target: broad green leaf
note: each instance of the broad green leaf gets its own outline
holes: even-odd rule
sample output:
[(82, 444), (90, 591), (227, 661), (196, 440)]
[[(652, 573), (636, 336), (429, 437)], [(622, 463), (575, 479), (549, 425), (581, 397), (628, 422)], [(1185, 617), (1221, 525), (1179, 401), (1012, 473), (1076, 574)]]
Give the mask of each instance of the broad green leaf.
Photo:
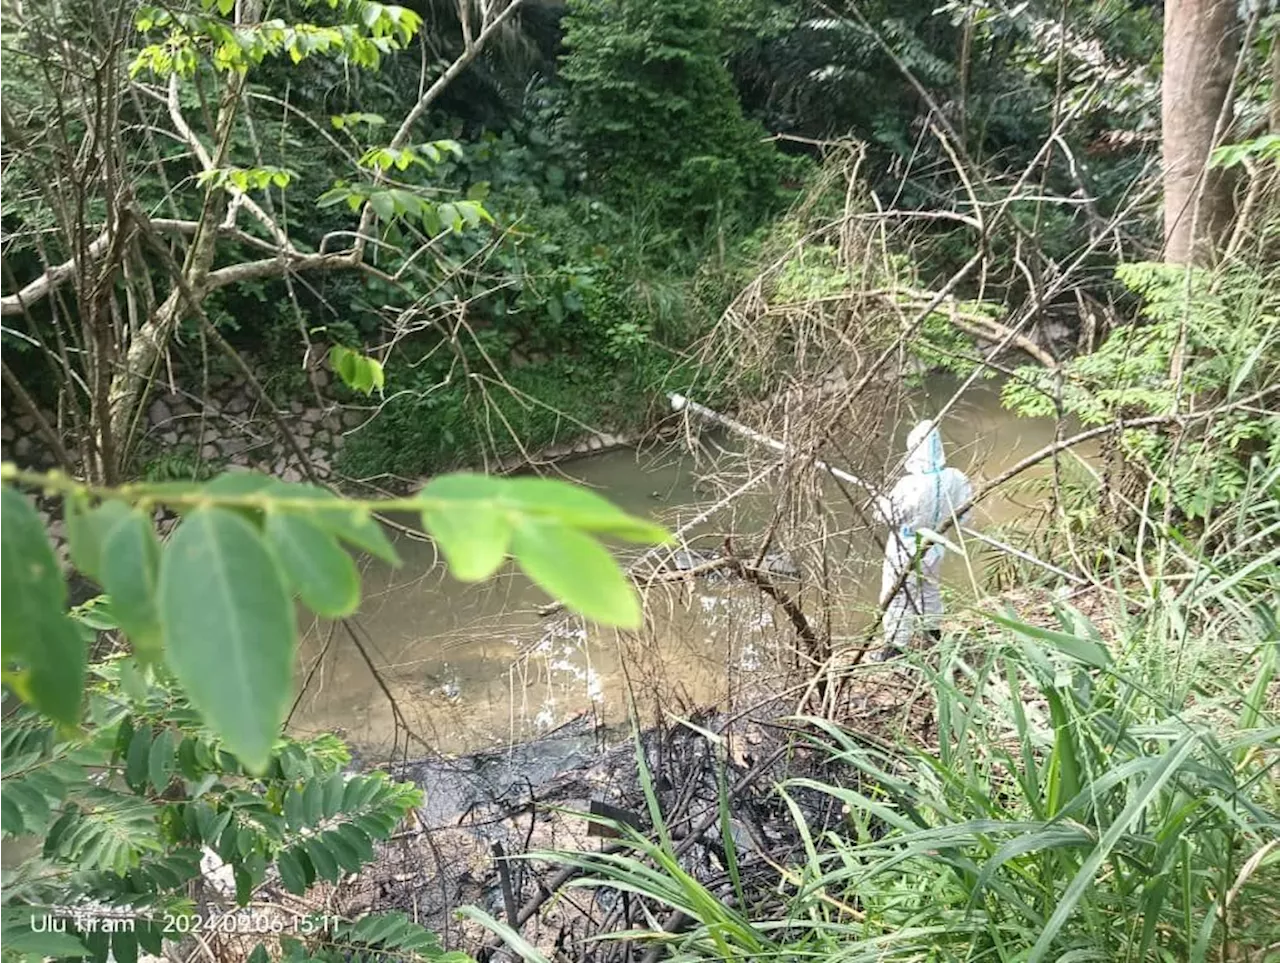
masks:
[(152, 737), (152, 731), (148, 726), (135, 731), (130, 742), (126, 759), (125, 778), (126, 784), (135, 791), (141, 793), (145, 788), (148, 775)]
[(6, 669), (6, 681), (18, 696), (58, 723), (71, 727), (77, 723), (85, 681), (86, 647), (76, 626), (65, 613), (67, 591), (52, 548), (37, 513), (25, 496), (5, 485), (0, 496), (0, 616), (0, 643), (7, 663), (16, 662), (20, 667), (12, 673)]
[(344, 380), (348, 387), (368, 395), (376, 388), (381, 389), (384, 383), (384, 375), (382, 365), (375, 360), (349, 351), (342, 370), (346, 373)]
[(6, 786), (6, 791), (0, 795), (0, 829), (5, 834), (11, 836), (19, 836), (24, 833), (25, 825), (22, 809)]
[(105, 543), (107, 536), (117, 523), (131, 511), (127, 505), (118, 501), (107, 501), (90, 510), (78, 500), (73, 498), (65, 502), (68, 542), (71, 559), (79, 571), (101, 584)]
[(33, 914), (30, 907), (16, 906), (3, 909), (3, 943), (6, 954), (23, 954), (37, 958), (53, 957), (58, 958), (83, 957), (86, 952), (86, 945), (69, 932), (36, 932), (33, 928)]
[(511, 519), (507, 511), (491, 503), (477, 501), (469, 505), (465, 511), (436, 509), (428, 509), (423, 512), (423, 524), (435, 538), (444, 555), (454, 577), (465, 582), (479, 581), (488, 578), (500, 567), (506, 556), (512, 529)]
[(194, 511), (178, 526), (164, 554), (159, 575), (159, 606), (168, 662), (195, 707), (251, 772), (263, 772), (283, 721), (290, 694), (296, 642), (295, 610), (277, 565), (255, 529), (240, 516), (216, 507)]
[(162, 952), (163, 940), (163, 922), (140, 919), (136, 928), (139, 945), (143, 951), (153, 956), (160, 956)]
[[(223, 473), (209, 481), (203, 487), (202, 494), (212, 497), (225, 497), (230, 498), (255, 495), (264, 493), (279, 483), (278, 479), (268, 475), (253, 471), (237, 471)], [(261, 522), (262, 513), (255, 509), (238, 508), (234, 510), (244, 513), (248, 519), (256, 524)]]
[(362, 506), (344, 502), (333, 494), (315, 485), (277, 482), (271, 493), (274, 497), (294, 503), (273, 507), (273, 511), (284, 511), (302, 516), (341, 539), (395, 566), (400, 564), (399, 557), (379, 524), (372, 518), (368, 509)]
[(309, 856), (318, 876), (332, 883), (338, 879), (342, 871), (333, 855), (320, 839), (315, 836), (310, 836), (303, 839), (303, 844)]
[(500, 501), (509, 489), (510, 479), (469, 472), (457, 472), (436, 477), (426, 484), (420, 493), (421, 498), (428, 501), (441, 501), (441, 510), (470, 510), (470, 503), (477, 501)]
[(182, 775), (187, 779), (193, 781), (200, 778), (202, 770), (199, 764), (196, 753), (196, 744), (198, 740), (195, 736), (186, 736), (179, 745), (177, 753), (177, 764)]
[(27, 671), (23, 681), (15, 681), (14, 688), (27, 695), (29, 702), (52, 720), (64, 726), (78, 725), (84, 686), (84, 664), (87, 660), (88, 652), (79, 626), (65, 615), (48, 616), (28, 627), (28, 638), (32, 640), (32, 647), (26, 658)]
[(360, 601), (360, 578), (353, 559), (339, 544), (332, 534), (301, 516), (284, 512), (268, 512), (265, 534), (289, 581), (307, 606), (321, 616), (338, 617), (354, 612)]
[(329, 357), (330, 365), (342, 381), (349, 387), (357, 377), (357, 354), (350, 349), (340, 345), (336, 345), (330, 348)]
[(312, 778), (306, 782), (303, 794), (303, 808), (306, 815), (307, 825), (314, 826), (320, 824), (323, 819), (323, 804), (324, 794), (323, 787), (319, 780)]
[(432, 506), (427, 510), (453, 511), (455, 503), (458, 511), (470, 512), (474, 503), (488, 501), (518, 513), (557, 520), (572, 528), (610, 535), (636, 542), (664, 542), (669, 536), (659, 525), (631, 516), (595, 492), (558, 480), (538, 478), (501, 478), (469, 473), (455, 473), (434, 479), (422, 490), (421, 497), (442, 502), (439, 510)]
[(302, 895), (307, 890), (306, 873), (302, 861), (306, 856), (300, 856), (295, 849), (287, 849), (281, 851), (276, 858), (276, 864), (283, 882), (287, 890), (296, 895)]
[(162, 632), (156, 600), (161, 550), (150, 518), (141, 511), (133, 511), (121, 518), (108, 534), (104, 542), (102, 584), (111, 600), (113, 615), (132, 643), (137, 654), (148, 662), (161, 658)]
[(168, 786), (174, 762), (174, 739), (172, 731), (163, 727), (152, 742), (148, 755), (148, 776), (157, 793), (162, 793)]
[(322, 833), (319, 837), (333, 855), (341, 867), (348, 872), (357, 872), (365, 865), (359, 853), (352, 845), (336, 828)]
[(127, 928), (117, 929), (112, 935), (111, 946), (111, 953), (116, 963), (137, 963), (138, 957), (138, 938), (135, 932)]
[(129, 700), (136, 704), (144, 703), (149, 696), (150, 688), (148, 680), (141, 667), (138, 659), (130, 657), (118, 661), (120, 689)]
[(343, 773), (339, 772), (331, 775), (324, 781), (323, 816), (327, 819), (332, 818), (340, 812), (345, 788), (345, 777)]
[(375, 358), (365, 358), (364, 361), (368, 369), (371, 387), (374, 390), (382, 391), (385, 386), (385, 370), (383, 364)]
[(48, 802), (43, 793), (27, 781), (11, 780), (4, 784), (3, 798), (6, 803), (15, 806), (21, 814), (22, 828), (18, 831), (29, 833), (43, 831), (47, 825), (51, 815)]
[(370, 837), (360, 829), (351, 823), (341, 824), (336, 829), (337, 834), (349, 844), (362, 865), (366, 864), (372, 861), (374, 857), (374, 850)]
[(665, 530), (655, 523), (631, 516), (596, 493), (584, 488), (553, 479), (528, 477), (508, 479), (509, 489), (505, 497), (526, 511), (549, 515), (574, 528), (611, 535), (631, 541), (645, 543), (659, 543), (667, 541), (669, 537)]
[(379, 219), (385, 222), (390, 221), (395, 215), (395, 208), (393, 199), (385, 192), (376, 192), (370, 196), (368, 200)]
[(286, 823), (290, 828), (295, 829), (308, 825), (304, 802), (304, 795), (303, 790), (296, 788), (289, 789), (284, 798), (283, 807)]
[(637, 628), (641, 623), (641, 609), (636, 593), (607, 551), (589, 536), (555, 522), (526, 520), (515, 528), (511, 549), (522, 568), (534, 582), (572, 609), (598, 622), (626, 628)]

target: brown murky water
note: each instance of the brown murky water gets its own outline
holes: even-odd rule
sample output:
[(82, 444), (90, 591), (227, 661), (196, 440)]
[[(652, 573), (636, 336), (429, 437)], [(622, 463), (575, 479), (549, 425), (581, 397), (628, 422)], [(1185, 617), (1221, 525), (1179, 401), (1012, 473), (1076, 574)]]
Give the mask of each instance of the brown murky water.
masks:
[[(446, 753), (463, 753), (538, 736), (587, 710), (608, 723), (626, 719), (630, 691), (640, 700), (659, 698), (667, 708), (718, 703), (743, 682), (762, 674), (777, 673), (790, 654), (776, 651), (776, 639), (789, 637), (784, 616), (755, 589), (728, 582), (699, 581), (652, 598), (650, 628), (639, 638), (589, 626), (563, 615), (539, 616), (546, 596), (510, 570), (486, 585), (464, 587), (444, 574), (430, 543), (399, 540), (404, 565), (397, 570), (372, 562), (364, 571), (365, 600), (358, 616), (368, 652), (409, 725), (429, 744)], [(372, 758), (391, 749), (395, 722), (389, 701), (345, 631), (316, 623), (304, 638), (299, 679), (312, 675), (290, 723), (296, 732), (335, 731)], [(583, 458), (562, 466), (568, 476), (594, 487), (633, 513), (658, 518), (674, 529), (709, 504), (710, 492), (699, 489), (690, 460), (675, 452), (656, 457), (622, 449)], [(996, 386), (977, 386), (943, 421), (948, 462), (964, 469), (976, 485), (1053, 440), (1053, 422), (1017, 419), (1000, 408)], [(855, 551), (862, 559), (845, 632), (855, 629), (878, 591), (880, 554), (871, 543)], [(970, 522), (980, 529), (1007, 522), (1026, 512), (1026, 507), (1006, 497), (987, 499)], [(948, 582), (962, 595), (980, 573), (953, 552), (945, 569)], [(914, 400), (922, 413), (936, 410), (954, 386), (942, 380)], [(749, 506), (733, 523), (744, 535), (752, 530)], [(420, 744), (409, 755), (424, 754)]]

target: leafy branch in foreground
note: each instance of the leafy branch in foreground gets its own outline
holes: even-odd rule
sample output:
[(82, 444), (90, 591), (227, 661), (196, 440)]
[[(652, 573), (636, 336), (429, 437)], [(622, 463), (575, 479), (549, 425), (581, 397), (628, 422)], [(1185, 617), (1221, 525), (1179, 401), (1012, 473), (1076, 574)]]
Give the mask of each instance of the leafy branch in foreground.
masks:
[[(577, 612), (602, 623), (633, 628), (642, 620), (639, 599), (599, 538), (649, 542), (665, 539), (662, 528), (627, 514), (596, 494), (556, 480), (455, 474), (434, 479), (417, 496), (379, 501), (345, 501), (314, 485), (286, 483), (259, 473), (228, 473), (203, 484), (150, 483), (97, 489), (58, 473), (28, 473), (6, 464), (0, 477), (64, 496), (71, 557), (77, 568), (107, 590), (114, 617), (144, 664), (164, 664), (175, 675), (195, 709), (251, 772), (263, 773), (287, 711), (296, 653), (295, 595), (320, 616), (341, 618), (359, 605), (359, 575), (347, 548), (366, 551), (395, 566), (399, 557), (372, 515), (374, 511), (416, 512), (438, 543), (455, 577), (476, 582), (493, 575), (509, 555), (542, 588)], [(3, 488), (4, 682), (18, 697), (69, 730), (79, 723), (87, 645), (66, 613), (67, 589), (41, 522), (29, 500), (7, 484)], [(151, 513), (162, 505), (182, 514), (168, 542), (157, 539)]]
[[(5, 959), (88, 958), (97, 963), (135, 961), (140, 950), (160, 955), (163, 943), (199, 930), (303, 937), (280, 942), (285, 960), (336, 960), (345, 952), (377, 952), (405, 959), (466, 961), (466, 955), (445, 953), (436, 936), (399, 914), (373, 914), (355, 922), (249, 914), (233, 926), (214, 923), (193, 901), (192, 883), (201, 880), (244, 908), (263, 884), (274, 881), (298, 896), (320, 881), (333, 883), (373, 861), (377, 842), (386, 841), (423, 796), (413, 784), (393, 782), (383, 773), (346, 773), (351, 756), (335, 736), (278, 740), (261, 772), (254, 775), (201, 720), (164, 667), (143, 665), (134, 657), (116, 656), (87, 668), (88, 695), (74, 735), (67, 738), (35, 710), (21, 706), (6, 719), (0, 750), (3, 776), (0, 828), (5, 838), (41, 839), (35, 854), (6, 875), (1, 925)], [(74, 612), (68, 622), (85, 639), (113, 626), (101, 599)], [(231, 873), (224, 883), (203, 873), (202, 860), (216, 856)], [(47, 916), (65, 923), (65, 930), (41, 922)], [(266, 950), (260, 946), (251, 958), (267, 963)]]

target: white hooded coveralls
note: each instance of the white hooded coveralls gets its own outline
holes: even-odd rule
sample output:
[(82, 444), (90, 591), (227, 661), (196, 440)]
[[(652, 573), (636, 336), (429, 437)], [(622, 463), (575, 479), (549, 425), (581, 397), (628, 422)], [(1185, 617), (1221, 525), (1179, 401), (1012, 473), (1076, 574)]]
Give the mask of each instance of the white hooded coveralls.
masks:
[[(885, 549), (880, 600), (881, 607), (888, 602), (883, 623), (884, 639), (887, 646), (901, 650), (908, 645), (913, 635), (935, 629), (942, 613), (939, 578), (945, 547), (935, 542), (925, 548), (918, 546), (920, 529), (938, 530), (972, 496), (972, 486), (963, 472), (946, 466), (939, 432), (932, 421), (923, 421), (913, 428), (908, 437), (905, 474), (888, 496), (880, 499), (879, 506), (890, 527)], [(889, 598), (902, 575), (908, 568), (912, 569), (899, 591)]]

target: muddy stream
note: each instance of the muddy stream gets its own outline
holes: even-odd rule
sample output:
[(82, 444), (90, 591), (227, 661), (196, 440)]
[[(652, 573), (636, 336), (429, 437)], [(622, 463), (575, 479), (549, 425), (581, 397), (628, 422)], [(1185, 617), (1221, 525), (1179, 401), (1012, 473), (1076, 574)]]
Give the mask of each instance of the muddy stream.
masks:
[[(730, 580), (693, 580), (650, 600), (650, 626), (635, 636), (588, 626), (566, 615), (539, 615), (547, 597), (510, 569), (488, 584), (464, 587), (445, 574), (430, 543), (400, 538), (398, 546), (404, 564), (397, 570), (373, 561), (363, 569), (364, 600), (358, 616), (368, 652), (408, 722), (425, 742), (446, 755), (474, 752), (528, 740), (585, 714), (605, 724), (626, 720), (630, 691), (640, 705), (660, 703), (669, 710), (723, 704), (749, 683), (783, 675), (794, 659), (786, 617), (754, 587)], [(392, 750), (395, 727), (391, 705), (354, 645), (341, 629), (315, 622), (303, 639), (298, 679), (311, 678), (289, 722), (294, 733), (336, 732), (372, 763)], [(564, 475), (593, 487), (626, 509), (676, 528), (714, 501), (715, 494), (700, 484), (691, 458), (669, 447), (650, 454), (622, 448), (561, 464)], [(1001, 408), (996, 386), (975, 386), (942, 422), (948, 462), (965, 470), (976, 486), (1053, 440), (1053, 422), (1016, 418)], [(880, 583), (880, 551), (870, 541), (840, 549), (854, 557), (847, 618), (837, 629), (851, 637), (866, 623)], [(706, 528), (711, 548), (727, 530), (737, 531), (748, 546), (767, 521), (766, 492), (728, 518), (716, 518)], [(1031, 495), (987, 498), (969, 524), (987, 530), (1026, 515)], [(982, 575), (976, 562), (949, 553), (945, 576), (956, 605)], [(952, 384), (938, 381), (912, 401), (920, 416), (928, 416), (946, 400)], [(895, 453), (909, 425), (902, 424), (895, 435)], [(421, 743), (414, 743), (408, 755), (426, 755)]]

